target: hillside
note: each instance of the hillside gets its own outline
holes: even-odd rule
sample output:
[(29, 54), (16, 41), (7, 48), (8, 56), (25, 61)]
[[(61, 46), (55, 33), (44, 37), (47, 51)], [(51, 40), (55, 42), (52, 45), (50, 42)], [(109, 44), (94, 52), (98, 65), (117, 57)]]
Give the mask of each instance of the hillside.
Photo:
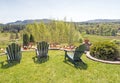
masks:
[(6, 24), (15, 25), (23, 25), (30, 24), (35, 22), (39, 23), (40, 22), (48, 23), (53, 20), (47, 19), (36, 19), (34, 20), (25, 20), (21, 21), (19, 20), (15, 22), (11, 22)]
[[(13, 25), (23, 25), (30, 24), (35, 22), (39, 23), (40, 22), (48, 23), (52, 21), (52, 19), (28, 19), (21, 21), (22, 20), (18, 20), (14, 22), (10, 22), (5, 24), (6, 26), (6, 24)], [(120, 23), (120, 19), (94, 19), (96, 20), (91, 20), (80, 22), (72, 22), (77, 24), (82, 23)], [(4, 25), (2, 24), (0, 24), (0, 25)], [(57, 19), (56, 21), (58, 21)]]
[(120, 23), (120, 19), (97, 19), (93, 20), (83, 21), (86, 23), (110, 23), (112, 22), (117, 23), (115, 22), (119, 23)]

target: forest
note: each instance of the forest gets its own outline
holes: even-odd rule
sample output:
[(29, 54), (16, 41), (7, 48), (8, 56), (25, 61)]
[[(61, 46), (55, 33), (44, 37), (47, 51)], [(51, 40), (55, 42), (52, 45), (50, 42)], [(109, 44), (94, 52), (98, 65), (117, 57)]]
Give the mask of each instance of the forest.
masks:
[[(115, 23), (111, 22), (107, 23), (79, 23), (73, 22), (57, 21), (54, 20), (48, 23), (41, 22), (39, 23), (34, 22), (34, 23), (23, 25), (9, 25), (11, 24), (4, 25), (0, 25), (0, 31), (1, 33), (5, 32), (9, 32), (11, 33), (10, 37), (11, 39), (18, 38), (18, 33), (22, 37), (23, 34), (27, 33), (29, 35), (33, 35), (33, 36), (35, 40), (35, 42), (43, 41), (43, 40), (45, 41), (57, 43), (68, 43), (70, 44), (76, 42), (81, 42), (82, 39), (83, 41), (82, 35), (86, 34), (91, 35), (108, 36), (120, 36), (120, 23)], [(14, 36), (16, 37), (13, 37)]]

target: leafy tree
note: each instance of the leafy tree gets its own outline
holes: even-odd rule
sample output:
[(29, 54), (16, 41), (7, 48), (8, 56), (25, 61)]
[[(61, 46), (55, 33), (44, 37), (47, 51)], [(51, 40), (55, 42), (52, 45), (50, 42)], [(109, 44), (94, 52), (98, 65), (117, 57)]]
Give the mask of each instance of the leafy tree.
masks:
[(43, 41), (48, 41), (54, 43), (72, 43), (77, 40), (78, 42), (79, 40), (79, 38), (77, 38), (78, 34), (81, 34), (76, 32), (78, 32), (76, 29), (74, 24), (70, 23), (66, 23), (62, 21), (53, 21), (47, 24), (42, 23), (44, 22), (39, 23), (29, 24), (27, 25), (25, 30), (23, 31), (26, 33), (31, 34), (33, 35), (36, 42)]

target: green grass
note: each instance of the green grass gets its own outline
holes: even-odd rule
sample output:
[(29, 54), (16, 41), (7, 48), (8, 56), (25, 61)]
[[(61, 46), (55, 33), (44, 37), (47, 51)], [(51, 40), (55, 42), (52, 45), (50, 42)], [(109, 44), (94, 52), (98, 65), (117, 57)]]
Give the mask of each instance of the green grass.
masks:
[(19, 35), (20, 39), (18, 41), (12, 40), (10, 40), (10, 33), (6, 33), (8, 32), (4, 33), (0, 33), (0, 48), (6, 48), (8, 44), (13, 43), (11, 42), (16, 42), (20, 44), (22, 44), (22, 40), (20, 36)]
[(5, 48), (7, 45), (9, 41), (9, 33), (0, 33), (0, 48)]
[(94, 43), (95, 42), (99, 42), (97, 41), (101, 42), (104, 41), (109, 41), (113, 39), (102, 36), (92, 35), (85, 35), (84, 38), (88, 38), (90, 41), (90, 42)]
[(120, 36), (103, 36), (107, 38), (120, 40)]
[[(119, 83), (120, 81), (120, 66), (118, 65), (108, 64), (97, 62), (93, 62), (95, 61), (90, 60), (84, 55), (82, 56), (82, 60), (87, 64), (86, 66), (82, 64), (80, 68), (76, 68), (70, 63), (69, 62), (65, 63), (64, 60), (64, 52), (62, 51), (56, 51), (50, 50), (49, 52), (49, 56), (50, 56), (48, 61), (43, 63), (34, 63), (32, 59), (35, 55), (35, 52), (23, 52), (22, 54), (22, 58), (21, 63), (13, 66), (8, 66), (7, 63), (4, 63), (5, 66), (1, 67), (0, 70), (0, 83)], [(0, 56), (0, 61), (4, 61), (6, 60), (6, 56)]]

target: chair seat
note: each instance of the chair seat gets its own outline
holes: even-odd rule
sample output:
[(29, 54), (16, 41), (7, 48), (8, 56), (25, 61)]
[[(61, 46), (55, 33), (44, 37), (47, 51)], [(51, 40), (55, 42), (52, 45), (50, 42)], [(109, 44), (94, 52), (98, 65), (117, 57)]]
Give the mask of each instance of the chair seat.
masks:
[(37, 56), (47, 56), (48, 55), (46, 51), (40, 51), (36, 50)]
[(72, 59), (74, 59), (74, 53), (68, 52), (67, 55)]

